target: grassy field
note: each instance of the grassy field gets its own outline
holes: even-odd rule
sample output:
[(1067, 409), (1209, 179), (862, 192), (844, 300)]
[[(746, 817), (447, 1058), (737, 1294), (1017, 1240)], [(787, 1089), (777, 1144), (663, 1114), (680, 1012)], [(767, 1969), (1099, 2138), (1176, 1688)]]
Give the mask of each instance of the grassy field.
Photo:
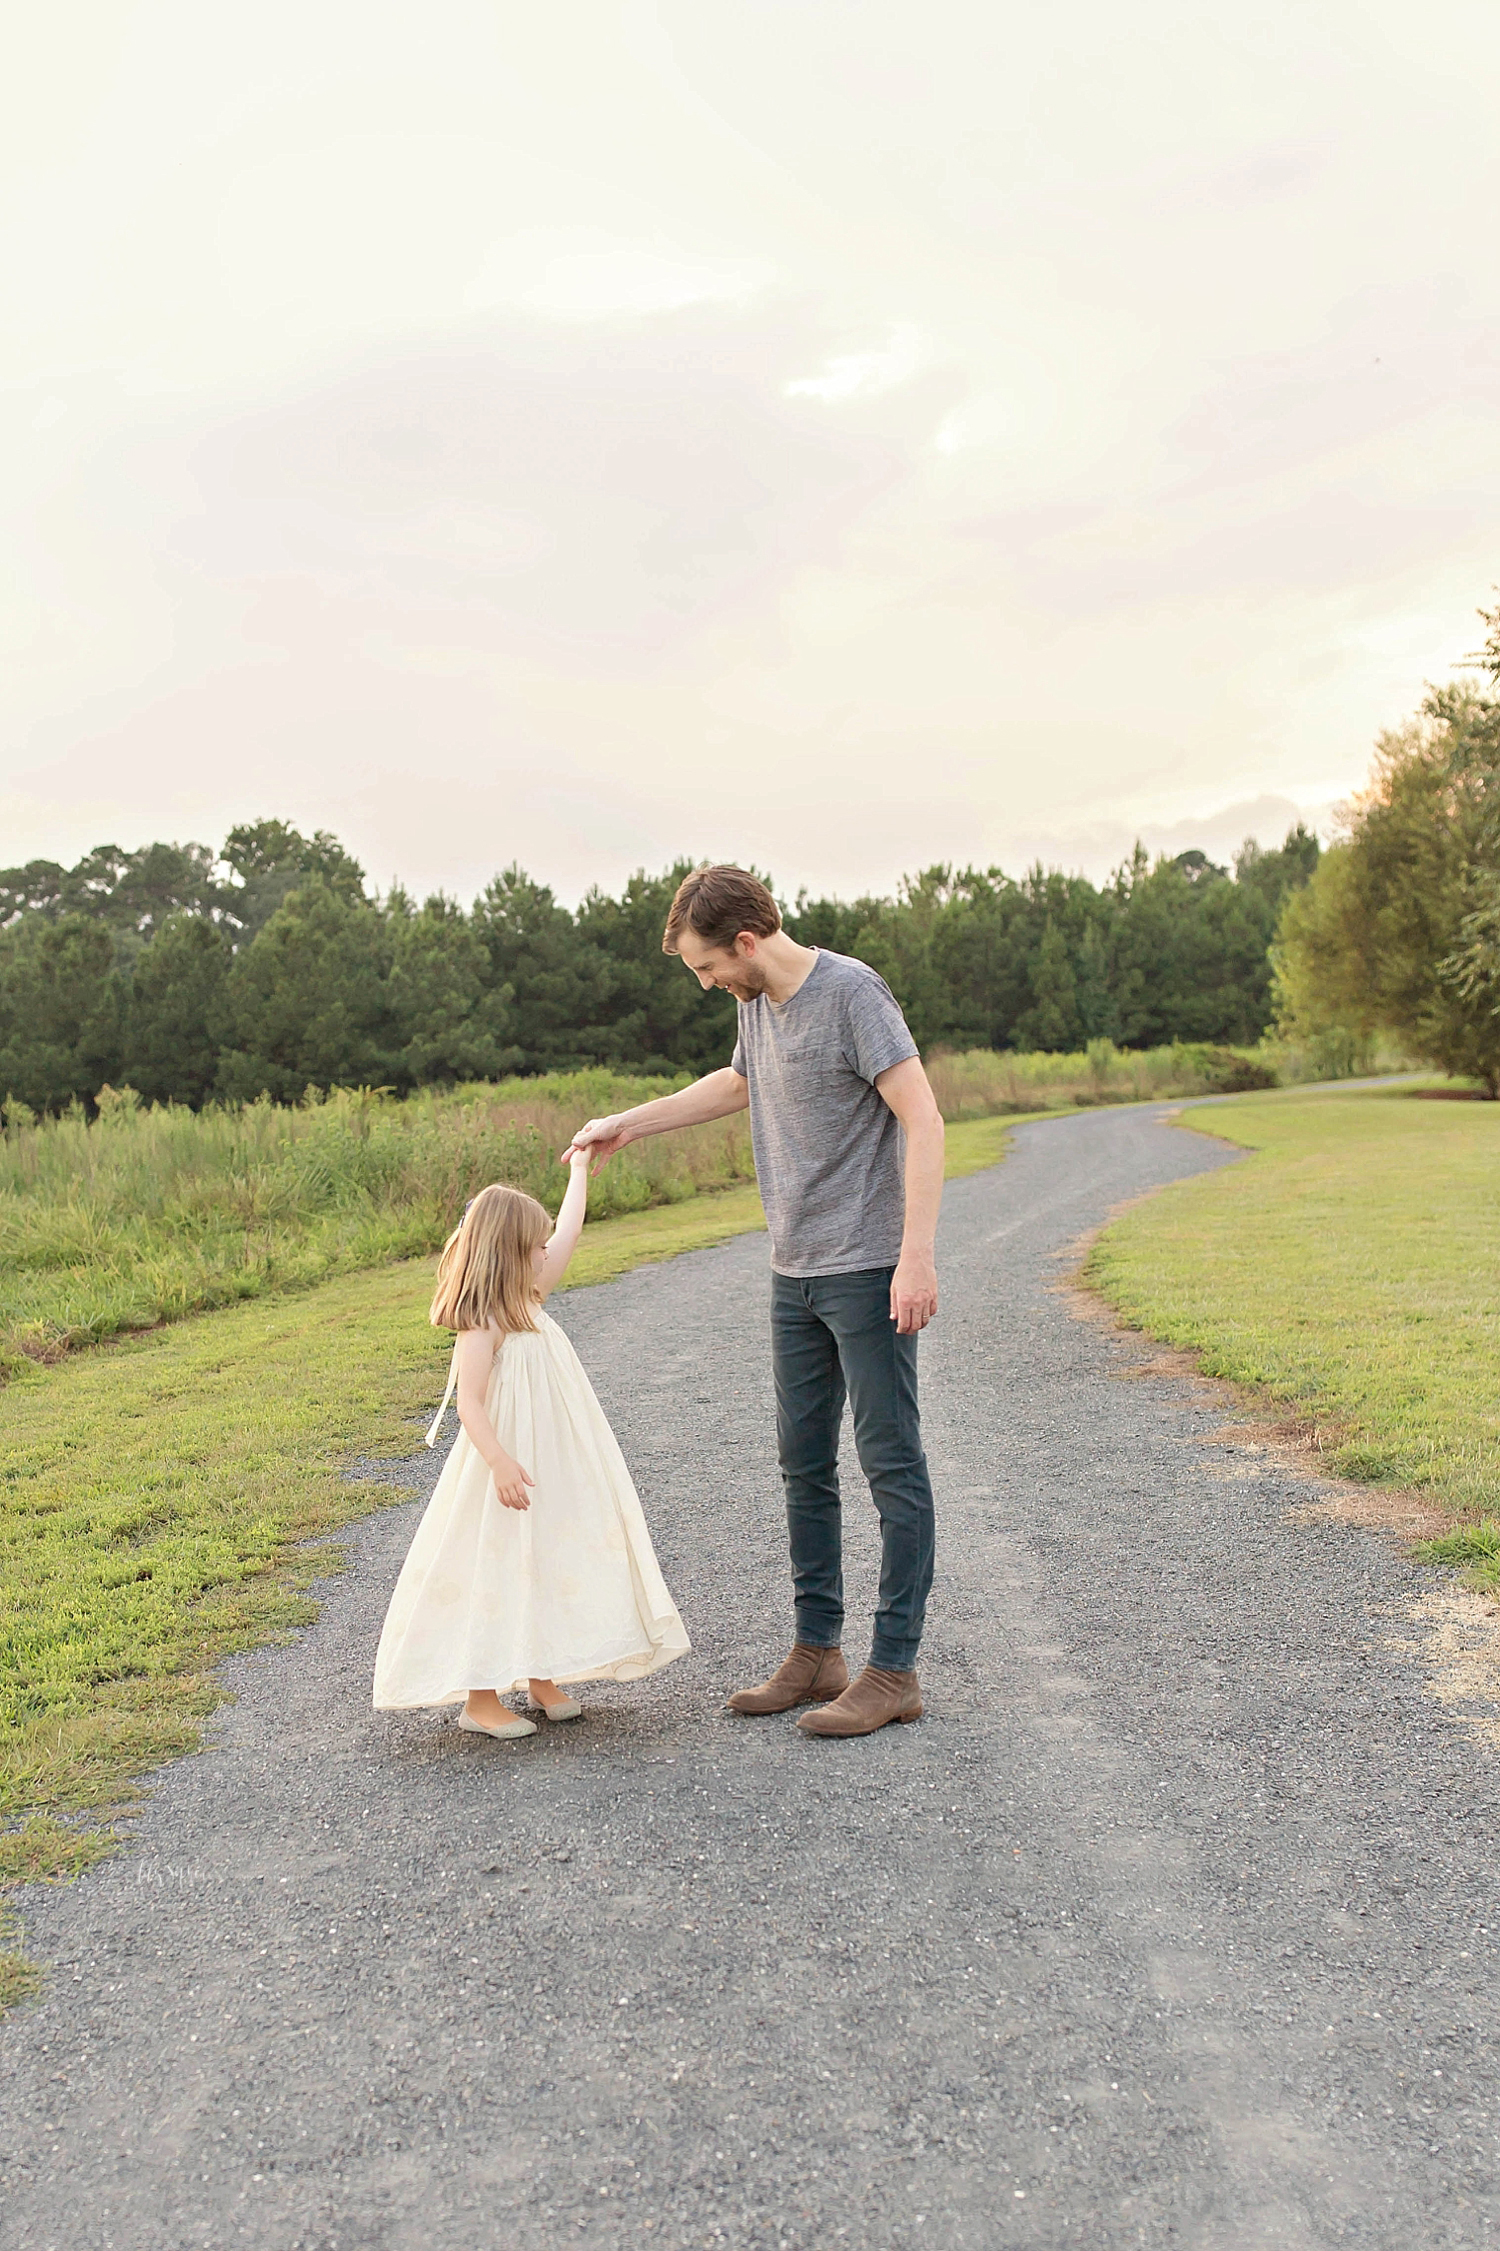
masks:
[[(353, 1454), (412, 1455), (421, 1444), (416, 1418), (442, 1391), (449, 1340), (426, 1323), (433, 1264), (424, 1258), (342, 1277), (304, 1291), (249, 1301), (47, 1366), (27, 1361), (5, 1392), (0, 1487), (0, 1884), (70, 1877), (111, 1845), (106, 1825), (128, 1804), (133, 1776), (196, 1745), (203, 1716), (221, 1699), (212, 1669), (226, 1653), (282, 1634), (308, 1617), (307, 1582), (336, 1565), (337, 1549), (314, 1545), (367, 1510), (390, 1503), (391, 1488), (352, 1485), (339, 1466)], [(741, 1186), (588, 1226), (564, 1287), (587, 1285), (764, 1226), (757, 1191)], [(1003, 1156), (1007, 1122), (990, 1118), (950, 1129), (949, 1177), (978, 1170)], [(0, 2007), (30, 1988), (31, 1970), (0, 1934)]]
[[(402, 1101), (368, 1090), (287, 1108), (265, 1102), (207, 1110), (142, 1109), (132, 1094), (103, 1090), (94, 1122), (79, 1114), (39, 1122), (9, 1110), (0, 1142), (0, 1381), (20, 1367), (199, 1313), (435, 1250), (477, 1187), (504, 1178), (555, 1208), (565, 1181), (556, 1156), (582, 1118), (635, 1103), (685, 1081), (623, 1078), (596, 1071), (420, 1093)], [(1126, 1056), (1102, 1040), (1080, 1056), (943, 1055), (930, 1060), (934, 1087), (950, 1121), (1065, 1110), (1083, 1103), (1202, 1091), (1254, 1062), (1226, 1051), (1179, 1047)], [(754, 1181), (747, 1120), (740, 1116), (628, 1149), (590, 1184), (591, 1221), (678, 1204)]]
[(1451, 1539), (1428, 1547), (1430, 1559), (1464, 1561), (1499, 1577), (1500, 1532), (1491, 1521), (1500, 1499), (1500, 1104), (1416, 1097), (1408, 1091), (1272, 1093), (1185, 1113), (1183, 1125), (1227, 1138), (1253, 1153), (1242, 1165), (1175, 1185), (1124, 1214), (1099, 1238), (1087, 1274), (1131, 1325), (1199, 1354), (1205, 1373), (1250, 1386), (1319, 1438), (1330, 1468), (1345, 1477), (1415, 1489), (1460, 1521)]
[[(181, 1109), (140, 1109), (131, 1098), (106, 1094), (93, 1124), (79, 1116), (7, 1127), (0, 1149), (0, 1373), (191, 1314), (435, 1250), (477, 1188), (498, 1177), (527, 1189), (555, 1210), (566, 1180), (556, 1156), (582, 1118), (647, 1098), (683, 1081), (624, 1079), (594, 1072), (421, 1094), (400, 1102), (379, 1093), (346, 1093), (301, 1108), (259, 1103), (197, 1114)], [(754, 1180), (747, 1122), (736, 1117), (629, 1149), (590, 1184), (590, 1216), (597, 1220), (675, 1203)]]

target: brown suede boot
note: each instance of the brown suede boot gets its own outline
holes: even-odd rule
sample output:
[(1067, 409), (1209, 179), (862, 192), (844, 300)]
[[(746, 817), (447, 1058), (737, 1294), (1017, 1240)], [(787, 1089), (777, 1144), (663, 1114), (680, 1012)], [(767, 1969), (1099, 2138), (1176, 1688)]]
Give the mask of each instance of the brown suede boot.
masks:
[(737, 1691), (728, 1698), (728, 1708), (741, 1715), (754, 1716), (778, 1714), (802, 1704), (827, 1702), (842, 1696), (850, 1681), (841, 1650), (796, 1643), (790, 1655), (770, 1678), (758, 1686)]
[(894, 1721), (910, 1722), (921, 1718), (923, 1709), (916, 1671), (894, 1671), (868, 1666), (835, 1702), (803, 1715), (796, 1724), (808, 1734), (830, 1737), (847, 1737), (871, 1733)]

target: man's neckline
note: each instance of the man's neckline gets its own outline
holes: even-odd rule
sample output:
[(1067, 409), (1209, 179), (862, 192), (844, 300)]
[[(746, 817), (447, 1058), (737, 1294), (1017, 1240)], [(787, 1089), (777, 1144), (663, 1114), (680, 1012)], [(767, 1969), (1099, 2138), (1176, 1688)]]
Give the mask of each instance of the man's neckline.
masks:
[(796, 988), (781, 1001), (772, 1000), (769, 994), (762, 995), (771, 1007), (779, 1012), (789, 1007), (800, 996), (816, 973), (820, 963), (824, 956), (824, 949), (815, 946), (811, 949), (814, 957), (806, 972)]

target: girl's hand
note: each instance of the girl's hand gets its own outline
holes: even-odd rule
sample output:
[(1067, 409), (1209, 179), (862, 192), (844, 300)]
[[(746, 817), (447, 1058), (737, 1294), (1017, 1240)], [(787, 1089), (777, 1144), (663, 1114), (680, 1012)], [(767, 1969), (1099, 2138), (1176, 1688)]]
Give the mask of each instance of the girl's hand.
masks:
[(506, 1507), (524, 1512), (530, 1507), (526, 1488), (533, 1486), (533, 1480), (521, 1466), (507, 1456), (503, 1456), (492, 1465), (492, 1475), (497, 1498)]
[(610, 1157), (627, 1144), (631, 1137), (623, 1115), (617, 1114), (601, 1119), (590, 1120), (579, 1129), (569, 1147), (562, 1155), (562, 1161), (571, 1165), (580, 1149), (584, 1151), (596, 1173)]
[(595, 1152), (591, 1145), (575, 1146), (566, 1151), (564, 1160), (573, 1171), (580, 1167), (587, 1169)]

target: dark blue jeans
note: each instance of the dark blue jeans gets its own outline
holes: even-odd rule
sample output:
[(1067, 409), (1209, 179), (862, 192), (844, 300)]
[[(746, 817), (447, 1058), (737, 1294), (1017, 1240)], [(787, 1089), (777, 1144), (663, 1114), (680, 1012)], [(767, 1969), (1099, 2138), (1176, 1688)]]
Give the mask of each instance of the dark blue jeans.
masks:
[(934, 1503), (918, 1424), (917, 1335), (898, 1336), (889, 1308), (892, 1267), (805, 1278), (772, 1275), (772, 1345), (780, 1464), (786, 1493), (798, 1640), (822, 1648), (840, 1644), (844, 1617), (838, 1448), (844, 1400), (850, 1401), (859, 1460), (882, 1523), (882, 1565), (871, 1664), (906, 1671), (914, 1665), (934, 1570)]

